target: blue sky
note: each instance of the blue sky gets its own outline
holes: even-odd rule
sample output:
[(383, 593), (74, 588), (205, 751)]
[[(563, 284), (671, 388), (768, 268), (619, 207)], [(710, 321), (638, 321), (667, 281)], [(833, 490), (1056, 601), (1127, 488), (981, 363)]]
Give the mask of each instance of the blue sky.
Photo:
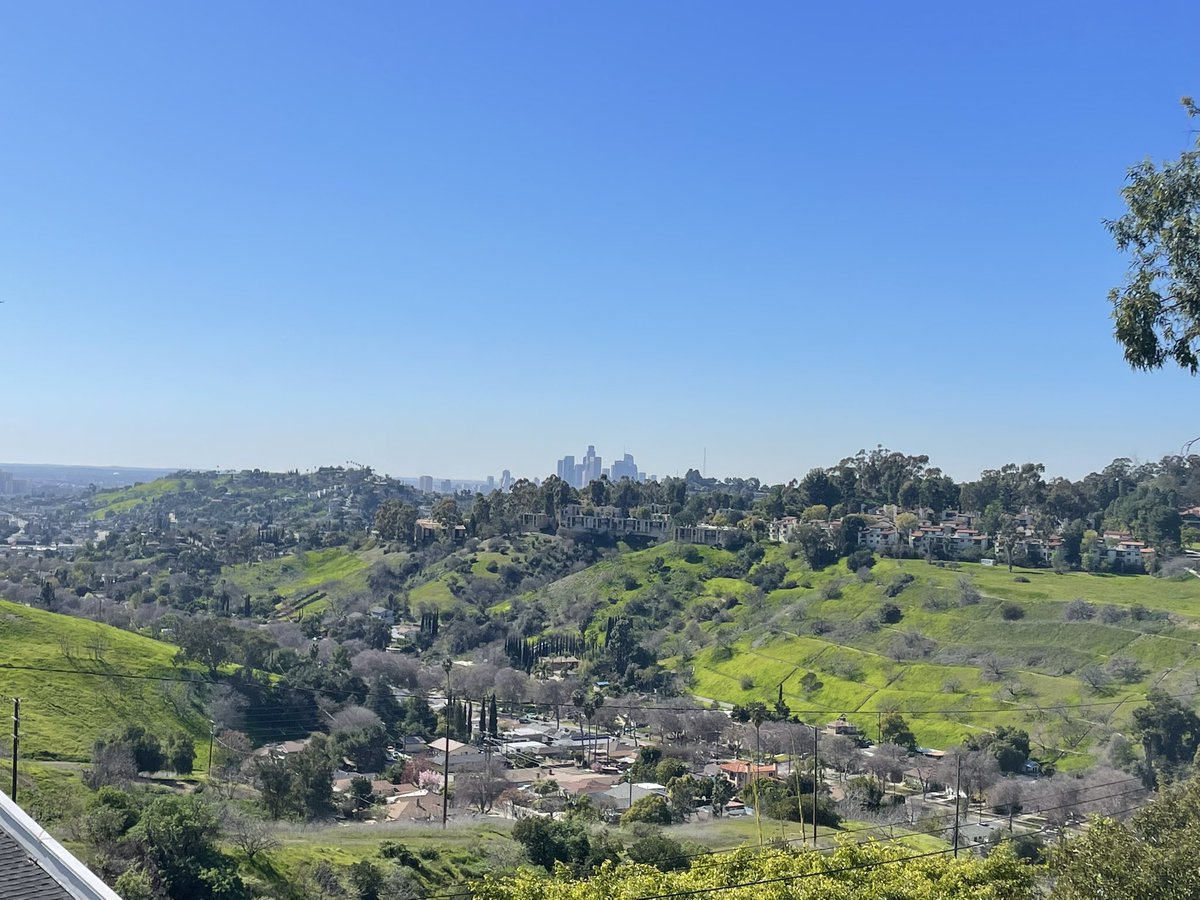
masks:
[(1179, 96), (1200, 92), (1199, 7), (1193, 2), (1009, 4), (427, 3), (61, 3), (0, 7), (0, 339), (8, 376), (0, 455), (6, 461), (284, 468), (362, 461), (394, 474), (548, 474), (561, 453), (633, 451), (644, 470), (668, 475), (708, 459), (708, 472), (784, 480), (876, 444), (925, 454), (960, 479), (1008, 461), (1043, 460), (1051, 473), (1078, 476), (1120, 455), (1154, 459), (1196, 436), (1200, 381), (1179, 372), (1131, 373), (1112, 337), (1106, 295), (1125, 269), (1100, 221), (1119, 214), (1123, 171), (1142, 157), (1175, 157), (1190, 142)]

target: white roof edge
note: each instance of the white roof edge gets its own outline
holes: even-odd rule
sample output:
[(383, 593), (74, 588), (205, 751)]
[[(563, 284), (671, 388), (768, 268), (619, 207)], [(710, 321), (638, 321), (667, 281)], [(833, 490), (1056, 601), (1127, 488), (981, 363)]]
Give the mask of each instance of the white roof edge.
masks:
[(115, 892), (58, 842), (41, 826), (18, 806), (7, 794), (0, 792), (0, 827), (22, 846), (35, 862), (77, 900), (122, 900)]

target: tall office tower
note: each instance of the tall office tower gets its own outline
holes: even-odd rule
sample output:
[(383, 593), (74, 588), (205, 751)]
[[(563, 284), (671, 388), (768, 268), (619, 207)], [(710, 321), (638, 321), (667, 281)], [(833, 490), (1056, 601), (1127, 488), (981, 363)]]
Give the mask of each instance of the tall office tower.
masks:
[(558, 477), (575, 487), (575, 473), (576, 465), (574, 455), (568, 455), (559, 460), (558, 468)]
[(441, 483), (441, 492), (446, 494), (453, 493), (453, 489), (451, 481), (448, 479), (444, 479)]
[(510, 489), (513, 483), (513, 479), (510, 470), (504, 469), (501, 476), (500, 487), (501, 491), (506, 491)]
[(610, 477), (612, 481), (617, 482), (624, 478), (628, 478), (635, 481), (638, 480), (638, 470), (632, 454), (626, 453), (622, 460), (614, 461), (611, 467)]
[(495, 490), (495, 477), (492, 475), (488, 475), (486, 479), (486, 486), (489, 493)]
[(425, 493), (431, 493), (433, 490), (433, 480), (432, 476), (424, 475), (419, 477), (418, 482), (418, 489)]
[(581, 483), (576, 487), (582, 487), (594, 480), (600, 479), (602, 472), (602, 458), (595, 453), (594, 445), (589, 445), (583, 461), (583, 471)]

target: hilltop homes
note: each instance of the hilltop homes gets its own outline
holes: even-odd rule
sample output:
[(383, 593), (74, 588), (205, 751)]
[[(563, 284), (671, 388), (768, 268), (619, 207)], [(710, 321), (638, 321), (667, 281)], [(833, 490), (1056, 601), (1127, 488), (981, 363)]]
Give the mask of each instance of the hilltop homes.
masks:
[[(978, 560), (998, 552), (1003, 556), (1006, 550), (1004, 546), (997, 547), (993, 536), (984, 531), (979, 524), (979, 514), (948, 510), (935, 520), (931, 510), (915, 510), (919, 523), (902, 529), (897, 526), (900, 510), (894, 506), (866, 511), (867, 524), (858, 534), (858, 546), (882, 555), (893, 556)], [(1126, 532), (1108, 531), (1096, 538), (1094, 545), (1081, 548), (1083, 552), (1093, 554), (1104, 568), (1119, 572), (1145, 572), (1152, 568), (1155, 558), (1155, 550)], [(1018, 532), (1012, 547), (1018, 558), (1031, 565), (1050, 565), (1063, 542), (1058, 534), (1039, 533), (1034, 528), (1031, 514), (1023, 513), (1013, 517)], [(770, 522), (768, 530), (769, 539), (779, 542), (790, 541), (801, 522), (795, 517), (783, 517)], [(841, 524), (841, 519), (814, 523), (833, 535)]]
[(554, 525), (563, 530), (573, 533), (620, 536), (642, 536), (657, 541), (673, 540), (679, 542), (724, 547), (732, 544), (745, 533), (731, 526), (704, 524), (686, 526), (674, 524), (665, 506), (651, 505), (639, 516), (631, 515), (632, 511), (612, 506), (587, 507), (577, 504), (570, 504), (560, 508), (554, 517), (544, 513), (522, 513), (521, 526), (527, 531), (543, 531)]

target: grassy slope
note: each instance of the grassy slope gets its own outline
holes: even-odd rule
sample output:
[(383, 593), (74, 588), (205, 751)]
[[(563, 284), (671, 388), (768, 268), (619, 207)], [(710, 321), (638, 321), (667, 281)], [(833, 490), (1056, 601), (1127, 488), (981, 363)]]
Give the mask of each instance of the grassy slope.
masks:
[[(371, 564), (382, 551), (365, 551), (355, 552), (339, 547), (286, 555), (270, 561), (225, 567), (222, 577), (254, 597), (266, 597), (278, 595), (286, 601), (294, 600), (318, 590), (341, 596), (367, 592), (367, 575)], [(305, 607), (306, 614), (324, 607), (326, 601), (322, 600)]]
[[(862, 584), (841, 565), (811, 573), (782, 546), (769, 548), (765, 562), (784, 562), (796, 587), (774, 591), (759, 604), (748, 603), (754, 589), (741, 579), (699, 578), (706, 569), (734, 558), (724, 551), (701, 548), (695, 563), (684, 560), (685, 549), (668, 543), (602, 563), (538, 592), (552, 605), (580, 595), (594, 603), (590, 631), (598, 631), (606, 617), (630, 610), (667, 584), (685, 594), (685, 608), (706, 634), (707, 646), (688, 658), (671, 658), (667, 664), (691, 667), (695, 694), (728, 702), (773, 701), (780, 684), (789, 705), (810, 721), (819, 721), (837, 712), (865, 712), (861, 724), (874, 732), (875, 711), (895, 706), (906, 712), (920, 741), (931, 746), (950, 746), (971, 730), (1018, 723), (1049, 745), (1075, 751), (1094, 750), (1092, 734), (1127, 725), (1131, 706), (1154, 684), (1182, 694), (1200, 678), (1200, 579), (1174, 581), (1141, 576), (1106, 576), (966, 565), (955, 571), (916, 561), (879, 561), (871, 583)], [(1115, 656), (1131, 657), (1143, 665), (1144, 677), (1132, 684), (1114, 684), (1109, 692), (1099, 695), (1074, 674), (1089, 663), (1103, 663)], [(1138, 605), (1170, 615), (1157, 621), (1065, 622), (1064, 609), (1076, 597), (1129, 612)], [(876, 627), (884, 586), (902, 571), (914, 576), (914, 583), (892, 600), (904, 611), (900, 624)], [(931, 658), (896, 662), (888, 653), (894, 640), (909, 631), (937, 642)], [(976, 605), (960, 606), (956, 601), (959, 578), (972, 580), (984, 598)], [(990, 652), (1007, 663), (999, 679), (980, 669), (979, 658)], [(725, 623), (712, 622), (712, 599), (730, 605)], [(1018, 604), (1025, 616), (1012, 622), (1001, 615), (1005, 600)], [(1094, 708), (1055, 714), (1055, 704), (1104, 703)], [(841, 579), (841, 597), (822, 600), (822, 586)], [(800, 680), (811, 671), (822, 684), (818, 690), (805, 692)], [(1072, 752), (1061, 763), (1065, 768), (1086, 763), (1086, 755)], [(713, 643), (721, 633), (734, 651), (728, 658)], [(658, 557), (669, 567), (666, 578), (651, 571)], [(811, 627), (816, 619), (833, 630), (817, 636)], [(1037, 705), (1048, 711), (996, 711)], [(943, 609), (931, 609), (930, 601), (941, 597)]]
[(92, 499), (95, 508), (90, 515), (95, 519), (102, 519), (109, 514), (115, 514), (127, 511), (164, 495), (186, 489), (189, 483), (184, 480), (176, 478), (163, 478), (125, 488), (97, 493)]
[[(189, 696), (189, 686), (148, 680), (124, 679), (7, 669), (3, 665), (33, 666), (93, 672), (104, 671), (150, 675), (179, 676), (172, 663), (176, 647), (104, 625), (0, 601), (0, 696), (22, 698), (21, 756), (81, 761), (89, 759), (93, 741), (135, 722), (162, 736), (183, 730), (193, 735), (199, 745), (209, 732), (196, 697)], [(102, 659), (95, 659), (93, 652), (98, 637), (104, 644)], [(204, 753), (198, 753), (197, 767), (205, 765)]]
[(495, 825), (453, 826), (445, 831), (436, 827), (391, 823), (372, 825), (361, 824), (289, 829), (280, 832), (280, 848), (269, 853), (269, 861), (261, 858), (252, 866), (243, 862), (243, 872), (255, 881), (267, 884), (293, 881), (299, 872), (324, 860), (342, 868), (365, 858), (382, 864), (378, 854), (380, 842), (387, 840), (397, 842), (415, 852), (428, 854), (431, 858), (422, 860), (423, 869), (419, 876), (425, 888), (433, 893), (445, 888), (461, 889), (466, 882), (480, 879), (492, 870), (491, 859), (495, 856), (511, 860), (520, 859), (521, 851), (508, 835), (511, 822), (497, 819)]
[[(702, 695), (735, 702), (773, 698), (781, 683), (790, 706), (815, 722), (828, 710), (873, 712), (893, 705), (907, 712), (919, 740), (930, 746), (949, 746), (971, 730), (1006, 724), (1021, 725), (1050, 745), (1083, 750), (1090, 738), (1078, 732), (1126, 726), (1132, 705), (1154, 684), (1180, 691), (1200, 676), (1195, 613), (1200, 610), (1200, 581), (1176, 582), (1137, 576), (1104, 578), (1078, 573), (1062, 575), (1036, 570), (1014, 572), (974, 565), (951, 571), (913, 562), (880, 561), (873, 575), (886, 584), (901, 568), (917, 580), (893, 600), (904, 612), (900, 624), (871, 628), (884, 597), (880, 584), (847, 583), (838, 599), (820, 600), (819, 587), (843, 571), (809, 574), (813, 589), (781, 590), (769, 597), (759, 623), (750, 625), (736, 641), (730, 659), (711, 646), (696, 656), (694, 689)], [(1136, 604), (1173, 613), (1172, 622), (1102, 624), (1098, 621), (1065, 622), (1064, 607), (1079, 596), (1093, 603), (1131, 607)], [(1103, 663), (1115, 656), (1129, 656), (1141, 662), (1146, 674), (1137, 683), (1116, 685), (1100, 696), (1074, 674), (1088, 663)], [(932, 660), (895, 661), (887, 654), (892, 641), (903, 632), (916, 632), (938, 642)], [(1068, 714), (1086, 720), (1082, 727), (1051, 711), (996, 711), (1011, 706), (1046, 708), (1079, 703), (1106, 704)], [(978, 605), (960, 607), (952, 600), (959, 577), (969, 577), (985, 596)], [(970, 662), (988, 651), (1009, 662), (998, 680)], [(1021, 607), (1025, 617), (1014, 622), (1002, 618), (1000, 598), (1007, 598)], [(807, 626), (816, 618), (832, 624), (835, 632), (815, 637)], [(812, 671), (823, 686), (806, 694), (799, 680)], [(939, 593), (952, 602), (943, 610), (929, 610), (927, 600)], [(1085, 757), (1069, 754), (1063, 766), (1085, 763)], [(861, 724), (870, 727), (874, 716), (864, 715)], [(1030, 579), (1028, 584), (1012, 580), (1017, 575)], [(1016, 696), (1006, 685), (1020, 686)]]
[[(450, 886), (457, 889), (491, 871), (494, 859), (513, 864), (521, 862), (523, 855), (518, 845), (508, 836), (512, 822), (498, 819), (485, 824), (453, 825), (446, 832), (437, 827), (389, 824), (337, 826), (312, 829), (285, 829), (280, 835), (280, 849), (270, 852), (270, 869), (244, 866), (244, 871), (266, 883), (291, 876), (323, 859), (341, 867), (363, 859), (379, 861), (378, 850), (381, 841), (396, 841), (418, 854), (436, 852), (434, 858), (423, 861), (422, 879), (425, 889), (439, 893)], [(758, 825), (752, 816), (667, 827), (664, 832), (680, 840), (697, 842), (710, 849), (722, 851), (758, 844)], [(838, 829), (822, 829), (820, 844), (823, 849), (835, 846), (839, 837), (869, 828), (869, 836), (882, 840), (889, 839), (918, 852), (946, 849), (946, 843), (936, 837), (895, 827), (891, 836), (877, 827), (850, 821)], [(796, 823), (762, 819), (762, 836), (765, 841), (782, 838), (799, 847), (811, 833), (808, 827)], [(634, 835), (618, 829), (623, 843), (633, 841)]]

